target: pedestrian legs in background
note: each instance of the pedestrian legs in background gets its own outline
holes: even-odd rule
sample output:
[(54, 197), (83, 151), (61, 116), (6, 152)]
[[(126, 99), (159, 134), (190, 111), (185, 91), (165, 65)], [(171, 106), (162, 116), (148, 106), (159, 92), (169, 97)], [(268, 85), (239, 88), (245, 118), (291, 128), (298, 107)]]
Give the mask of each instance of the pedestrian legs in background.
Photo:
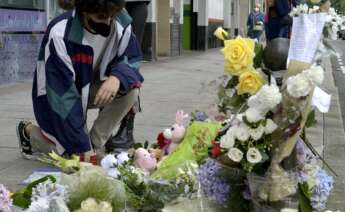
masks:
[(148, 7), (146, 2), (127, 2), (126, 5), (126, 9), (131, 17), (133, 18), (132, 27), (133, 27), (133, 31), (137, 37), (137, 39), (141, 45), (142, 42), (143, 36), (144, 35), (145, 25), (148, 14)]
[[(135, 142), (133, 133), (134, 129), (134, 122), (136, 113), (139, 111), (139, 98), (134, 106), (126, 116), (122, 119), (121, 124), (118, 131), (115, 136), (111, 137), (108, 141), (105, 146), (107, 152), (122, 151), (127, 149), (131, 147)], [(132, 25), (133, 31), (141, 45), (142, 42), (148, 11), (147, 2), (126, 2), (126, 8), (128, 12), (133, 19)]]

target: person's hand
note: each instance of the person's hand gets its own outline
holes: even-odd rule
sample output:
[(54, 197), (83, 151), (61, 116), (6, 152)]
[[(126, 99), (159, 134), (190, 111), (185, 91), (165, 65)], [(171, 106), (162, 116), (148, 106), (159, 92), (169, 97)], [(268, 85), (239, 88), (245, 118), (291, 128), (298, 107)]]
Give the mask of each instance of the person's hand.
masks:
[(120, 81), (114, 76), (110, 76), (101, 86), (96, 95), (94, 103), (97, 107), (100, 107), (105, 106), (105, 105), (110, 103), (115, 97), (119, 89), (120, 85)]

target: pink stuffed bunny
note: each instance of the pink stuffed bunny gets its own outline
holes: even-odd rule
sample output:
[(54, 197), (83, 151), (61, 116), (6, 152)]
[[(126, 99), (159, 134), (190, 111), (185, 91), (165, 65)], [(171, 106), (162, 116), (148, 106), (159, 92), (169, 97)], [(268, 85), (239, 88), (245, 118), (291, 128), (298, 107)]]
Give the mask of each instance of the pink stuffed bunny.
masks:
[(163, 142), (167, 145), (164, 145), (163, 149), (166, 154), (170, 154), (177, 146), (181, 141), (183, 138), (185, 134), (184, 120), (187, 118), (188, 118), (188, 114), (185, 114), (184, 111), (180, 110), (176, 112), (176, 123), (170, 128), (164, 130), (163, 134), (165, 142)]
[(155, 169), (157, 165), (157, 161), (154, 155), (148, 152), (146, 149), (142, 148), (138, 148), (135, 152), (134, 157), (134, 165), (139, 168), (148, 173), (149, 173)]

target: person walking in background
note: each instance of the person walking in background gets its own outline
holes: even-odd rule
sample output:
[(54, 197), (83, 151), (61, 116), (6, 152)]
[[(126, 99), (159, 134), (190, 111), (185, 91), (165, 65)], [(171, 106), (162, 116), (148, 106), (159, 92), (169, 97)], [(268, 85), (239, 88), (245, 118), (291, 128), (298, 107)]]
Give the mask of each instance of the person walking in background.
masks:
[[(115, 136), (111, 137), (106, 144), (106, 149), (108, 152), (121, 151), (125, 150), (131, 147), (135, 142), (133, 133), (134, 127), (134, 121), (136, 113), (140, 111), (140, 102), (139, 98), (137, 102), (134, 106), (121, 122), (121, 124)], [(148, 14), (148, 5), (150, 2), (150, 0), (126, 0), (126, 9), (133, 20), (132, 25), (133, 31), (137, 38), (137, 39), (141, 45), (143, 39), (146, 21)]]
[[(95, 162), (96, 156), (95, 152), (103, 154), (104, 145), (111, 136), (114, 129), (131, 109), (138, 98), (139, 92), (138, 90), (144, 80), (139, 71), (142, 55), (140, 47), (131, 27), (131, 19), (124, 7), (125, 0), (75, 0), (74, 5), (75, 10), (67, 12), (53, 19), (48, 26), (41, 47), (33, 80), (32, 96), (34, 112), (39, 127), (30, 122), (22, 121), (17, 125), (17, 133), (23, 157), (29, 159), (35, 159), (36, 153), (46, 153), (53, 150), (61, 154), (80, 154), (82, 160)], [(102, 108), (90, 131), (87, 128), (87, 109)]]
[(247, 21), (248, 37), (254, 39), (256, 39), (259, 43), (260, 39), (260, 38), (264, 30), (264, 15), (260, 10), (260, 4), (256, 4), (253, 11), (249, 15)]

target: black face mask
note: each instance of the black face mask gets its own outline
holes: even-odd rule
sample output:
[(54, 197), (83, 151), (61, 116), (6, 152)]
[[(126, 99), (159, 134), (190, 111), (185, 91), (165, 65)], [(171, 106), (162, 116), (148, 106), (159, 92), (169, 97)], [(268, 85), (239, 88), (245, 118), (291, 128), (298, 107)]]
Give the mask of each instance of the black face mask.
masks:
[(89, 19), (88, 22), (89, 26), (93, 29), (92, 30), (96, 32), (96, 34), (98, 34), (104, 37), (108, 37), (111, 31), (111, 26), (104, 23), (98, 23), (94, 21), (91, 19)]

